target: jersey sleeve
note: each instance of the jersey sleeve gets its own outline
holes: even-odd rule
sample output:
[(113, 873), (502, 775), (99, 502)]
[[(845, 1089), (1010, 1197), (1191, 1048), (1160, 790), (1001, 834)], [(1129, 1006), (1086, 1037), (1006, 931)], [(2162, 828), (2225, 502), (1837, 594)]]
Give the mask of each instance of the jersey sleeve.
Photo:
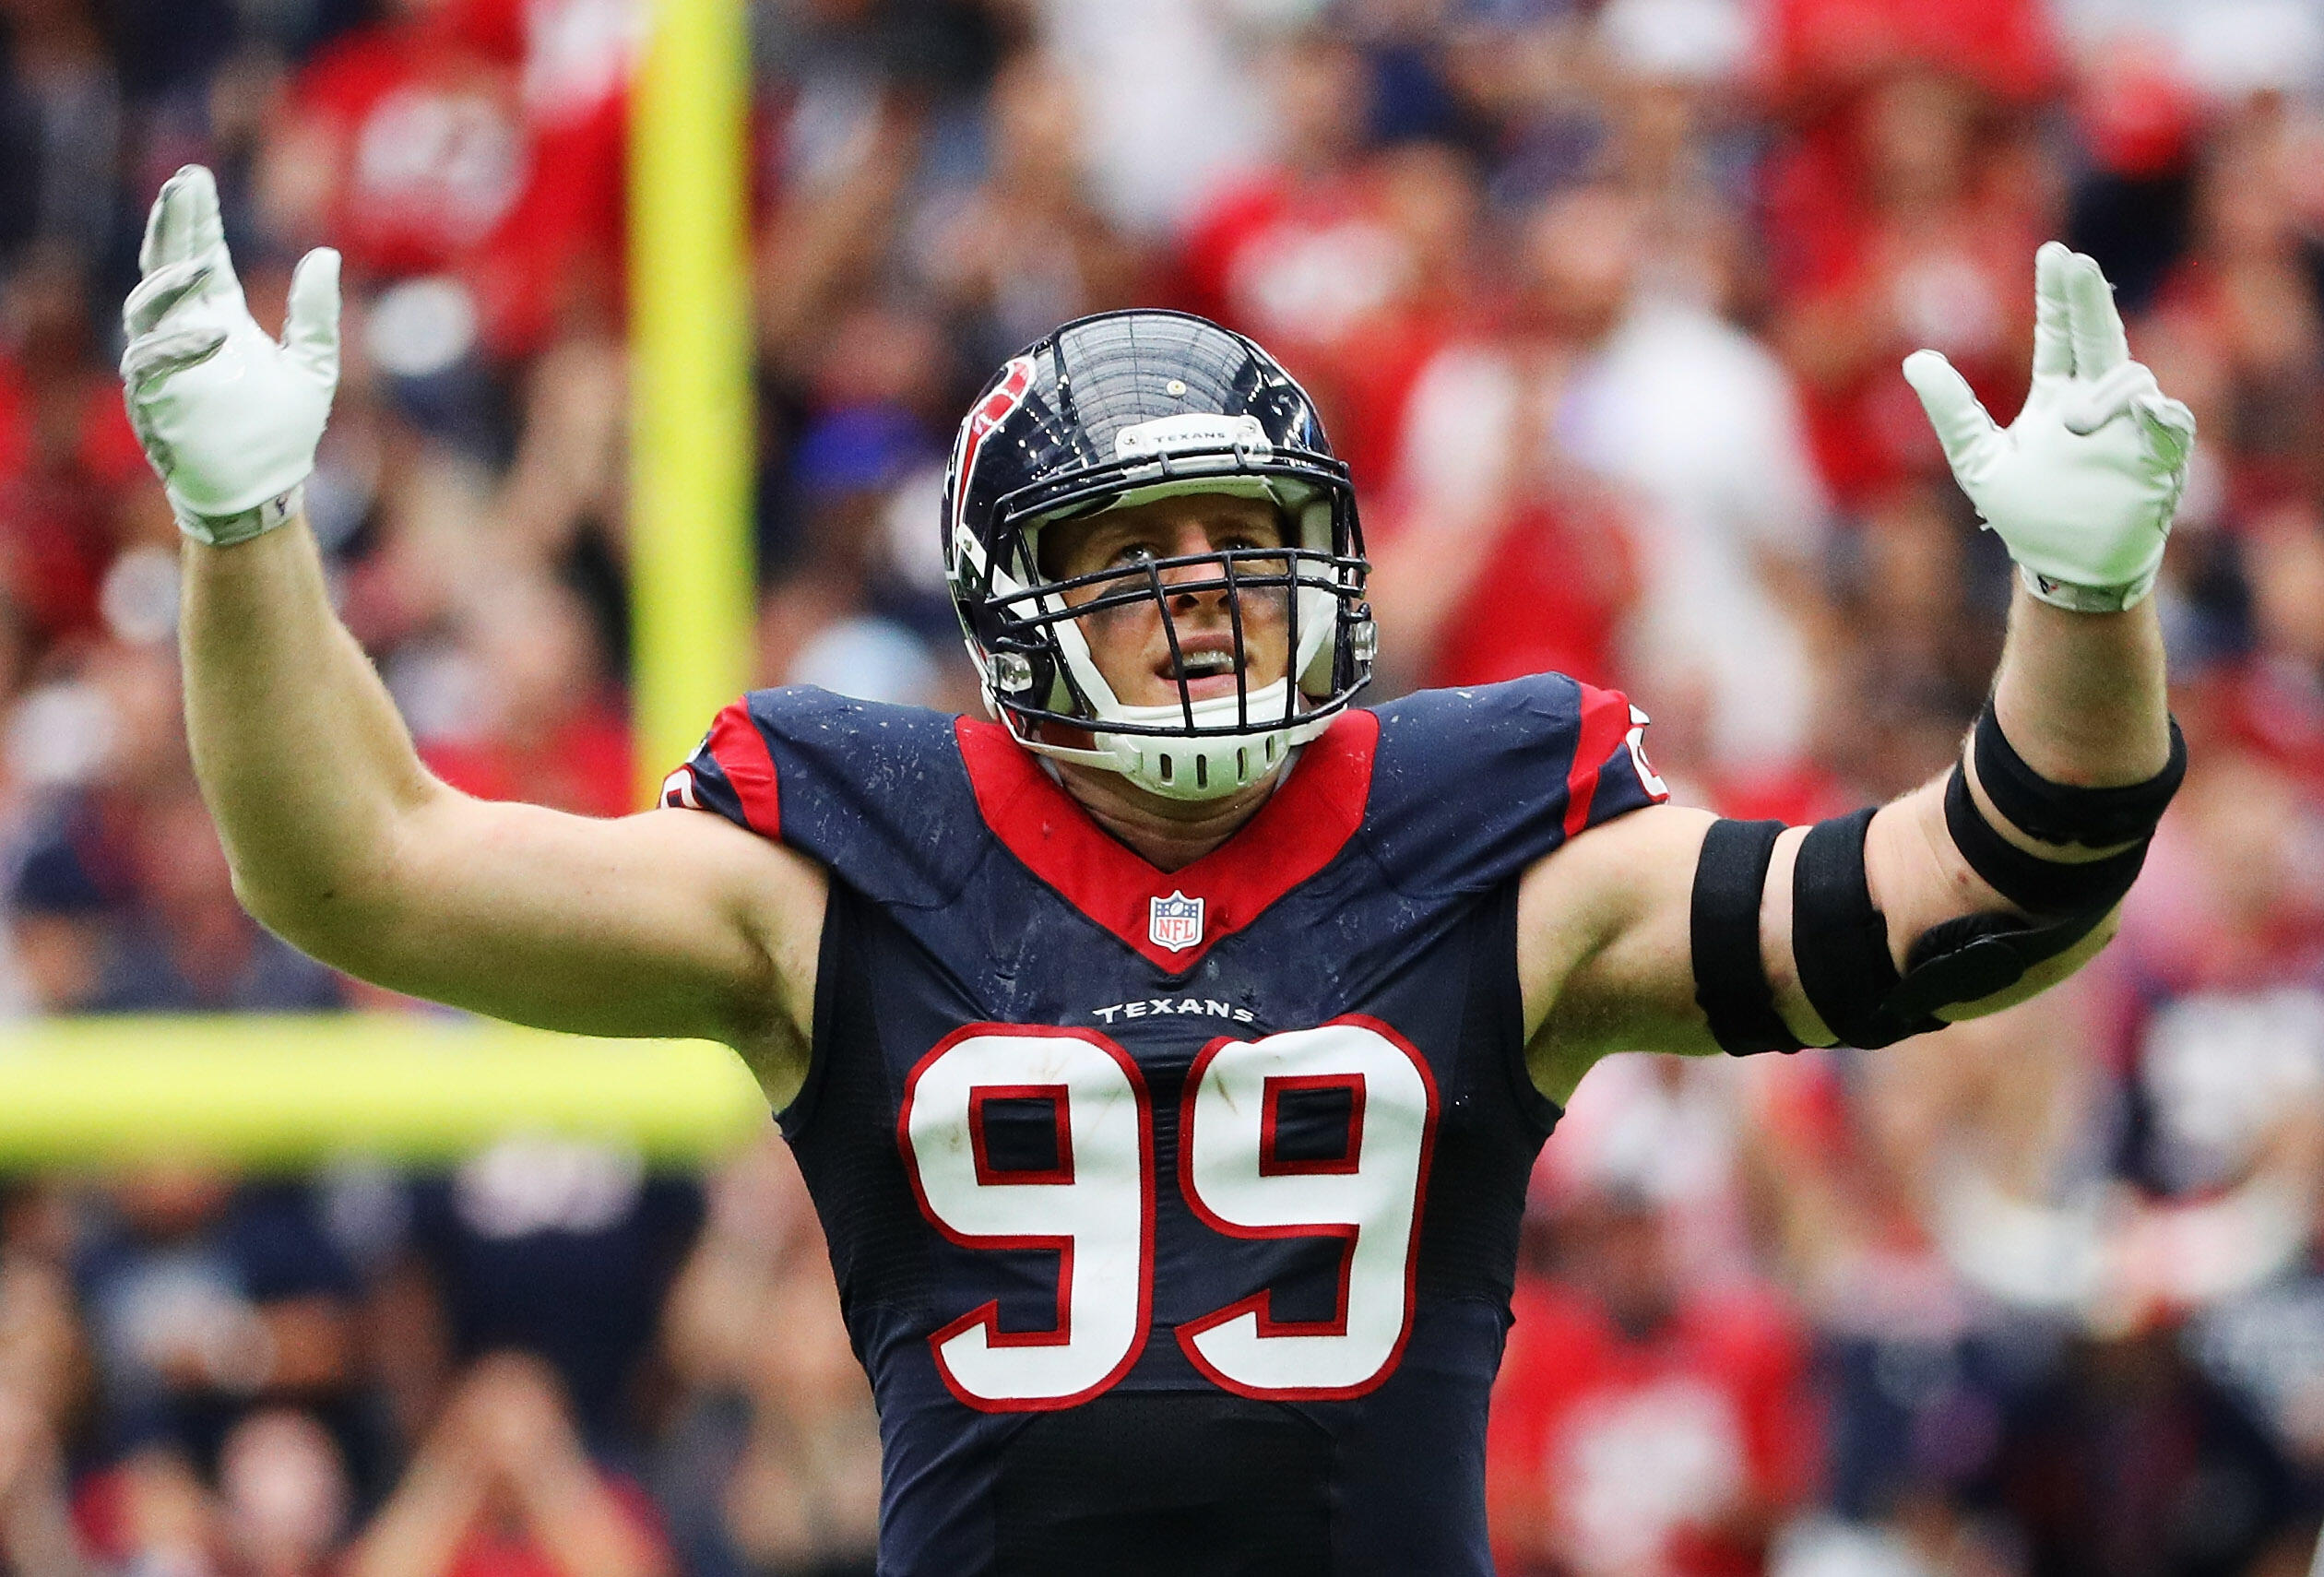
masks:
[(1406, 892), (1484, 890), (1498, 885), (1586, 829), (1667, 799), (1667, 789), (1647, 763), (1642, 742), (1647, 717), (1622, 694), (1549, 673), (1489, 686), (1419, 693), (1381, 708), (1381, 729), (1368, 830), (1377, 857), (1393, 883)]
[(753, 692), (722, 710), (690, 758), (663, 780), (661, 806), (717, 813), (749, 831), (809, 855), (870, 898), (906, 907), (936, 907), (957, 895), (980, 840), (959, 834), (975, 824), (976, 810), (954, 741), (952, 717), (932, 711), (857, 701), (804, 686)]

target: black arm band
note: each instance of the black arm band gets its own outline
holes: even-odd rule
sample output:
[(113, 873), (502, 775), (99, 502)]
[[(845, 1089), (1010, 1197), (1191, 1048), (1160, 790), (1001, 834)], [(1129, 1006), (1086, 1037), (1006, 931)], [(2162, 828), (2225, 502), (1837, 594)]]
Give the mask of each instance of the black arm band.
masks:
[(1957, 764), (1947, 783), (1944, 808), (1949, 834), (1970, 867), (2008, 901), (2034, 915), (2062, 916), (2107, 912), (2128, 893), (2141, 868), (2148, 845), (2143, 837), (2129, 848), (2097, 860), (2070, 863), (2044, 859), (2022, 849), (1991, 826), (1974, 802), (1963, 771)]
[(2170, 750), (2167, 765), (2154, 777), (2137, 784), (2103, 788), (2079, 788), (2057, 783), (2035, 773), (2008, 741), (1989, 699), (1974, 725), (1973, 750), (1978, 782), (1990, 804), (2011, 824), (2040, 842), (2096, 848), (2129, 843), (2151, 836), (2184, 777), (2187, 762), (2186, 744), (2175, 719), (2169, 721)]
[(1722, 819), (1709, 828), (1700, 854), (1692, 889), (1690, 928), (1696, 1000), (1705, 1013), (1712, 1034), (1723, 1049), (1735, 1056), (1800, 1049), (1804, 1043), (1790, 1031), (1774, 1007), (1761, 954), (1760, 923), (1761, 897), (1775, 843), (1784, 824), (1778, 821), (1745, 822)]
[(1902, 982), (1889, 1002), (1898, 1013), (1910, 1015), (1932, 1014), (1939, 1007), (1978, 1001), (2016, 986), (2032, 968), (2070, 950), (2091, 933), (2105, 916), (2101, 910), (2034, 926), (2003, 914), (1983, 913), (1962, 916), (1933, 927), (1914, 943)]
[[(1985, 819), (1958, 765), (1947, 783), (1944, 805), (1949, 833), (1974, 871), (2035, 921), (1998, 914), (1967, 915), (1936, 926), (1915, 940), (1901, 977), (1890, 951), (1887, 922), (1871, 897), (1863, 852), (1873, 809), (1816, 824), (1803, 839), (1793, 872), (1793, 954), (1803, 992), (1826, 1026), (1845, 1044), (1870, 1049), (1942, 1027), (1936, 1010), (1992, 996), (2018, 983), (2029, 970), (2078, 946), (2127, 893), (2140, 872), (2153, 825), (2184, 772), (2185, 746), (2174, 724), (2171, 765), (2154, 779), (2120, 789), (2076, 790), (2039, 779), (2013, 752), (1987, 776), (1987, 735), (2007, 748), (1988, 713), (1978, 728), (1980, 781), (2010, 780), (2001, 796), (2024, 812), (2022, 818), (1996, 800), (2005, 816), (2042, 840), (2094, 847), (2135, 837), (2131, 848), (2097, 860), (2071, 863), (2042, 859), (2011, 844)], [(1699, 858), (1690, 918), (1697, 997), (1719, 1046), (1736, 1056), (1802, 1047), (1775, 1009), (1760, 947), (1760, 902), (1782, 824), (1722, 821), (1708, 831)]]
[(2037, 775), (2007, 741), (1989, 702), (1977, 721), (1972, 750), (1980, 784), (2001, 817), (2043, 842), (2093, 848), (2128, 843), (2130, 847), (2100, 860), (2071, 863), (2040, 858), (2010, 842), (1988, 822), (1969, 788), (1966, 774), (1957, 764), (1948, 780), (1943, 806), (1950, 836), (1973, 870), (2011, 904), (2037, 918), (2030, 922), (1994, 913), (1962, 916), (1932, 928), (1915, 942), (1891, 1005), (1899, 1014), (1925, 1014), (1943, 1005), (1981, 1000), (2013, 986), (2029, 971), (2081, 944), (2127, 894), (2139, 873), (2155, 826), (2185, 775), (2187, 751), (2176, 721), (2170, 722), (2170, 757), (2163, 771), (2140, 784), (2091, 789), (2057, 784)]
[(1803, 990), (1819, 1015), (1844, 1043), (1869, 1049), (1942, 1026), (1924, 1012), (1911, 1012), (1894, 999), (1900, 978), (1890, 951), (1885, 916), (1873, 905), (1865, 867), (1864, 843), (1875, 810), (1869, 808), (1815, 824), (1802, 843), (1793, 873), (1793, 941), (1795, 960)]

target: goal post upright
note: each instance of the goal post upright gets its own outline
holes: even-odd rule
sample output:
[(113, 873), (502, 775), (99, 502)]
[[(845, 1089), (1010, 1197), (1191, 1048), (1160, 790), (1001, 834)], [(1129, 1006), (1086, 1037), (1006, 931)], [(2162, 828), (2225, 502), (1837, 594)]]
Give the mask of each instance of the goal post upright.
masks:
[(642, 803), (651, 803), (661, 776), (687, 754), (717, 711), (741, 692), (749, 678), (754, 614), (752, 528), (755, 434), (747, 230), (749, 60), (746, 0), (651, 0), (651, 28), (634, 89), (628, 172), (628, 260), (632, 370), (632, 477), (630, 516), (633, 631), (632, 701)]

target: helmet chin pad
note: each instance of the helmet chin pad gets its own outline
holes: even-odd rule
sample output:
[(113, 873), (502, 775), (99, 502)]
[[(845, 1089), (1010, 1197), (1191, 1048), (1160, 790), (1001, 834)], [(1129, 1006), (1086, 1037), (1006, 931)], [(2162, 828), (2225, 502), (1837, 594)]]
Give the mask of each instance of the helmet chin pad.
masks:
[[(1094, 736), (1099, 750), (1111, 757), (1113, 766), (1138, 786), (1165, 798), (1192, 801), (1222, 797), (1267, 777), (1286, 763), (1293, 749), (1313, 738), (1330, 719), (1318, 718), (1232, 733), (1190, 737), (1099, 731)], [(1178, 706), (1114, 707), (1113, 714), (1120, 721), (1156, 726), (1183, 721), (1183, 713)], [(1231, 723), (1237, 717), (1237, 696), (1216, 696), (1192, 704), (1197, 728)], [(1287, 682), (1280, 680), (1248, 695), (1248, 717), (1281, 716)]]

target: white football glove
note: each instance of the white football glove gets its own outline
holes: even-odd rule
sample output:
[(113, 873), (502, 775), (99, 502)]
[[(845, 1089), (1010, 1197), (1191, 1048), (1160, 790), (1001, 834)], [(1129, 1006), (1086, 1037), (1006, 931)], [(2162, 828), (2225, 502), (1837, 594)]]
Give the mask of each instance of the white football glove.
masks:
[(2033, 596), (2082, 611), (2116, 611), (2134, 606), (2152, 590), (2184, 482), (2196, 424), (2186, 405), (2163, 395), (2148, 367), (2131, 359), (2109, 284), (2094, 261), (2055, 242), (2044, 245), (2036, 255), (2036, 322), (2032, 388), (2021, 413), (2007, 430), (1998, 429), (1959, 373), (1937, 351), (1920, 350), (1905, 360), (1903, 371), (1922, 401), (1959, 483), (1986, 524), (2003, 539)]
[(299, 263), (290, 284), (285, 333), (279, 344), (265, 335), (250, 315), (225, 245), (215, 183), (208, 169), (189, 164), (166, 182), (151, 210), (140, 254), (142, 279), (124, 305), (126, 348), (121, 363), (127, 413), (150, 462), (161, 478), (183, 531), (220, 547), (258, 535), (298, 513), (301, 485), (312, 471), (338, 374), (339, 255), (327, 248), (312, 251)]

